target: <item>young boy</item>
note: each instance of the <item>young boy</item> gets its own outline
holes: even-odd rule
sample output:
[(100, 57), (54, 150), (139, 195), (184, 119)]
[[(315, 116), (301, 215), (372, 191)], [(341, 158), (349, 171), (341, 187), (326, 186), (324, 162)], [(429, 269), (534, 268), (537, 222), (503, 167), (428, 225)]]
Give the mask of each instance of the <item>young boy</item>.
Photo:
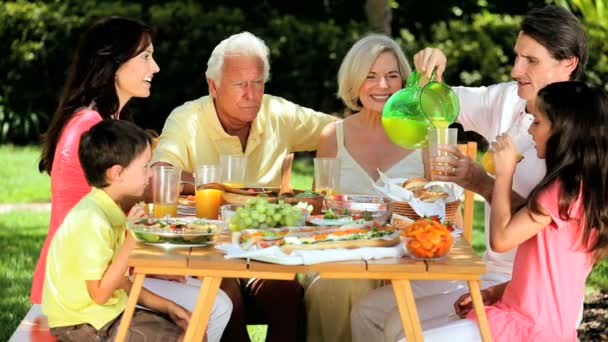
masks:
[[(49, 250), (42, 302), (42, 310), (48, 317), (51, 333), (64, 341), (113, 340), (117, 332), (121, 317), (126, 305), (131, 283), (127, 275), (128, 257), (135, 243), (130, 234), (125, 234), (126, 218), (118, 203), (125, 198), (143, 195), (150, 169), (148, 165), (151, 155), (149, 139), (144, 131), (132, 123), (118, 120), (104, 120), (91, 128), (80, 140), (79, 156), (86, 178), (92, 189), (68, 214), (54, 237)], [(145, 341), (147, 337), (157, 340), (181, 340), (190, 317), (190, 311), (143, 288), (139, 300), (141, 305), (161, 313), (137, 309), (131, 323), (128, 339)], [(129, 218), (139, 218), (144, 216), (143, 208), (136, 206), (129, 212)], [(169, 316), (175, 323), (166, 318), (162, 314)]]

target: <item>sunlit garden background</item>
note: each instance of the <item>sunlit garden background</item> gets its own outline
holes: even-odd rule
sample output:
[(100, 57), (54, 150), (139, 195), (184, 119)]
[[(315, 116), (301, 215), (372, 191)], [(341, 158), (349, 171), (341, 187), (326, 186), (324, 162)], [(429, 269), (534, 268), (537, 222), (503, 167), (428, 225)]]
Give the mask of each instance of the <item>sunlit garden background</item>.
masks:
[[(600, 0), (551, 1), (547, 0), (429, 0), (425, 1), (387, 0), (314, 0), (307, 1), (171, 0), (58, 0), (32, 1), (19, 0), (0, 2), (0, 100), (0, 268), (0, 285), (4, 292), (0, 300), (0, 341), (7, 340), (30, 307), (28, 296), (33, 268), (46, 233), (49, 220), (49, 211), (10, 210), (17, 203), (46, 203), (50, 200), (49, 177), (37, 172), (40, 134), (45, 130), (55, 107), (79, 35), (93, 18), (114, 14), (137, 17), (156, 27), (155, 58), (161, 67), (149, 99), (133, 101), (130, 109), (137, 124), (160, 131), (165, 118), (174, 107), (208, 93), (203, 75), (211, 49), (220, 41), (231, 34), (247, 30), (263, 38), (271, 49), (271, 78), (266, 87), (267, 92), (300, 104), (340, 116), (344, 115), (344, 108), (336, 96), (336, 75), (341, 60), (352, 43), (369, 31), (382, 31), (396, 38), (410, 59), (417, 50), (429, 45), (441, 47), (449, 57), (445, 78), (448, 84), (479, 86), (508, 80), (513, 57), (512, 48), (521, 18), (529, 9), (551, 3), (567, 6), (579, 17), (586, 27), (590, 42), (590, 59), (583, 81), (608, 88), (608, 3)], [(294, 165), (293, 186), (302, 189), (311, 188), (311, 155), (302, 154)], [(608, 289), (608, 261), (595, 267), (588, 281), (588, 290)], [(479, 254), (484, 251), (482, 202), (476, 202), (474, 247)], [(254, 341), (263, 341), (265, 334), (265, 327), (250, 327)], [(477, 139), (471, 135), (460, 135), (465, 139)]]

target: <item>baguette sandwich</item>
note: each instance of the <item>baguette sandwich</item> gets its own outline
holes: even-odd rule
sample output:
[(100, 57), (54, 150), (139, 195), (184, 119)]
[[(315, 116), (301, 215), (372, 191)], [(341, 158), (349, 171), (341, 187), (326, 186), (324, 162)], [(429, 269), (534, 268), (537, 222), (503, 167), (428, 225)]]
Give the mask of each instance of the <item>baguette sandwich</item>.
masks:
[(380, 226), (376, 224), (369, 226), (354, 225), (352, 226), (344, 226), (339, 228), (333, 227), (309, 227), (260, 230), (251, 233), (252, 229), (241, 232), (240, 244), (243, 249), (247, 249), (256, 246), (259, 248), (266, 248), (272, 246), (280, 246), (283, 252), (289, 254), (295, 250), (317, 250), (341, 248), (378, 247), (389, 247), (400, 243), (399, 233), (390, 226)]

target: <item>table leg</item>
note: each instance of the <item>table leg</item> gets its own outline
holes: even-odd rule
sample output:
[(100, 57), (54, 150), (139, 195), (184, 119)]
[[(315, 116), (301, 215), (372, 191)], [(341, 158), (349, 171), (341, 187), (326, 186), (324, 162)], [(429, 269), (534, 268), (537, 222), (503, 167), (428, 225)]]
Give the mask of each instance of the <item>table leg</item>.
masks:
[(204, 277), (199, 293), (198, 298), (191, 316), (189, 325), (185, 335), (184, 341), (202, 341), (206, 331), (211, 312), (222, 278), (220, 277)]
[(476, 314), (480, 332), (483, 341), (488, 342), (492, 341), (492, 339), (488, 322), (481, 294), (479, 285), (479, 281), (475, 280), (469, 280), (468, 283), (469, 288), (474, 308)]
[(142, 288), (145, 277), (145, 274), (141, 273), (135, 273), (133, 281), (129, 295), (127, 305), (123, 313), (118, 332), (117, 333), (115, 341), (118, 342), (123, 342), (126, 337), (137, 302)]
[(415, 301), (409, 280), (405, 279), (406, 280), (392, 280), (392, 284), (404, 330), (407, 341), (414, 342), (423, 341), (423, 336), (420, 322), (416, 307)]

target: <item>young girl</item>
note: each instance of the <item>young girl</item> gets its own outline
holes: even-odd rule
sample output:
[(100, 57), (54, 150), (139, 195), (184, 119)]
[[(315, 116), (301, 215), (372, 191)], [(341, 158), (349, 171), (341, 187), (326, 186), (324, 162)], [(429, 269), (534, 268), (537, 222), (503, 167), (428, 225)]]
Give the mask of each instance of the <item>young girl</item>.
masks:
[[(608, 116), (608, 95), (600, 88), (591, 88), (580, 82), (558, 82), (547, 86), (539, 92), (540, 110), (529, 130), (535, 142), (538, 157), (546, 160), (547, 174), (529, 196), (526, 206), (512, 214), (510, 196), (516, 163), (516, 151), (508, 135), (499, 136), (492, 146), (495, 152), (496, 178), (492, 201), (490, 241), (494, 251), (504, 252), (517, 247), (512, 281), (481, 291), (494, 341), (576, 341), (576, 324), (585, 288), (585, 281), (594, 263), (602, 259), (608, 251), (608, 196), (605, 190), (608, 184), (608, 139), (606, 132)], [(452, 341), (479, 339), (476, 325), (467, 319), (425, 332), (425, 341), (444, 338), (449, 335)], [(455, 302), (455, 309), (458, 315), (476, 320), (468, 293)]]

